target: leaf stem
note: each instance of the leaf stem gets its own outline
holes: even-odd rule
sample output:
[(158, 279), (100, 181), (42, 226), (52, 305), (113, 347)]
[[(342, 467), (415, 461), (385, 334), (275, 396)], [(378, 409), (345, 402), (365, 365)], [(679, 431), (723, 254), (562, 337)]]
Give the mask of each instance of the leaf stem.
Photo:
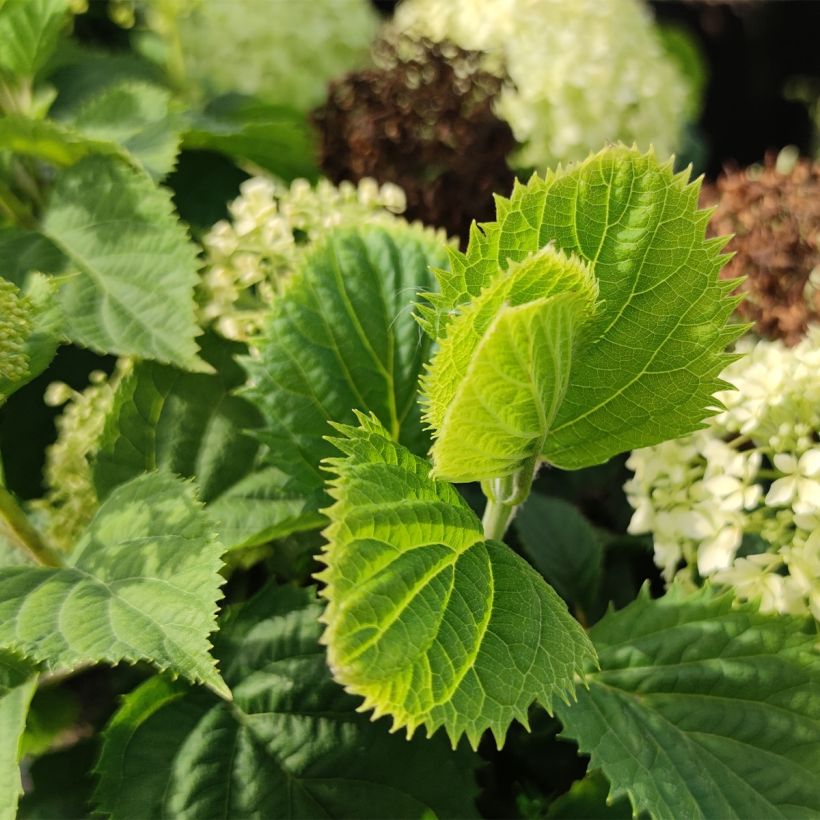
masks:
[(505, 533), (514, 516), (518, 506), (524, 502), (530, 493), (532, 482), (540, 464), (536, 457), (527, 460), (516, 473), (482, 483), (482, 490), (487, 498), (487, 502), (482, 520), (484, 534), (487, 539), (502, 540)]
[(485, 538), (489, 540), (503, 540), (504, 535), (515, 513), (517, 506), (488, 498), (482, 520), (483, 527)]
[(32, 525), (14, 498), (4, 487), (0, 486), (0, 518), (4, 523), (13, 543), (34, 558), (39, 564), (52, 567), (59, 567), (63, 564), (60, 554), (45, 544), (39, 534)]

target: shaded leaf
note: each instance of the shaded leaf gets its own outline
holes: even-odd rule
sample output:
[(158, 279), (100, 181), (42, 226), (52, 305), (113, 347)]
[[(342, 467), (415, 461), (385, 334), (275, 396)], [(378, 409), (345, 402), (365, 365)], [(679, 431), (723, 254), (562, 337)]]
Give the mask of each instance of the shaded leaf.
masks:
[(355, 711), (356, 701), (330, 679), (319, 640), (319, 605), (312, 590), (268, 585), (250, 602), (229, 612), (214, 647), (235, 696), (230, 706), (203, 692), (155, 677), (127, 697), (107, 728), (98, 770), (100, 777), (97, 799), (100, 809), (114, 818), (172, 817), (205, 818), (267, 817), (420, 817), (429, 812), (441, 817), (475, 816), (473, 770), (477, 759), (465, 749), (452, 753), (442, 740), (408, 742), (388, 732), (384, 723), (373, 724)]
[(565, 501), (533, 493), (518, 511), (513, 523), (525, 552), (542, 575), (566, 601), (577, 604), (587, 610), (593, 602), (599, 586), (602, 558), (602, 547), (592, 527), (573, 505)]
[(33, 695), (37, 678), (34, 666), (17, 655), (0, 650), (0, 820), (14, 820), (19, 796), (22, 790), (18, 765), (20, 742), (24, 730), (29, 703)]
[(730, 594), (718, 595), (708, 588), (688, 596), (675, 586), (663, 599), (651, 600), (646, 590), (627, 608), (607, 615), (590, 631), (602, 669), (589, 675), (589, 689), (578, 686), (576, 704), (556, 708), (565, 727), (564, 736), (577, 740), (581, 752), (591, 755), (591, 768), (601, 768), (612, 785), (612, 798), (628, 795), (635, 811), (647, 811), (655, 818), (770, 817), (817, 817), (820, 800), (820, 661), (806, 623), (788, 616), (759, 614), (753, 605), (734, 605)]
[(306, 513), (314, 515), (321, 502), (324, 477), (318, 464), (335, 451), (324, 437), (332, 432), (329, 421), (353, 422), (355, 408), (373, 411), (397, 439), (418, 453), (428, 446), (416, 400), (419, 373), (432, 344), (421, 335), (412, 315), (412, 304), (417, 292), (433, 284), (428, 265), (441, 264), (446, 256), (441, 242), (428, 232), (407, 226), (371, 227), (335, 231), (305, 258), (283, 294), (273, 302), (270, 319), (258, 344), (258, 356), (244, 360), (251, 384), (245, 393), (265, 418), (261, 438), (269, 446), (269, 464), (282, 471), (306, 495)]
[(231, 94), (213, 100), (202, 114), (195, 116), (183, 139), (184, 148), (217, 151), (234, 158), (247, 160), (285, 180), (300, 178), (315, 179), (318, 175), (314, 134), (308, 126), (304, 114), (283, 106), (268, 104), (252, 98)]

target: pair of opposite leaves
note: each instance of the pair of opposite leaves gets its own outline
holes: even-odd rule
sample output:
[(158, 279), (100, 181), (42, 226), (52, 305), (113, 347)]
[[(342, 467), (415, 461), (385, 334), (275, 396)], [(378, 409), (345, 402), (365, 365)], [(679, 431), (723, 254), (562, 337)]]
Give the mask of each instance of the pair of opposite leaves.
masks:
[(527, 564), (498, 541), (486, 540), (478, 520), (448, 481), (491, 481), (530, 472), (540, 459), (570, 470), (601, 462), (619, 452), (686, 434), (699, 427), (712, 409), (721, 371), (732, 358), (723, 351), (742, 328), (725, 324), (736, 302), (729, 294), (735, 284), (719, 280), (724, 240), (704, 239), (709, 213), (697, 210), (698, 184), (635, 149), (615, 146), (577, 166), (516, 187), (510, 199), (497, 199), (498, 220), (473, 230), (466, 255), (450, 250), (450, 271), (437, 271), (440, 288), (420, 309), (422, 326), (440, 345), (422, 381), (425, 419), (433, 430), (432, 465), (400, 446), (375, 416), (358, 415), (359, 427), (339, 425), (342, 436), (332, 441), (346, 455), (326, 462), (334, 474), (324, 555), (325, 641), (334, 676), (378, 715), (392, 714), (395, 728), (424, 726), (430, 734), (442, 725), (454, 743), (465, 732), (473, 746), (488, 727), (501, 743), (512, 718), (526, 723), (527, 709), (535, 699), (551, 710), (555, 696), (566, 700), (574, 690), (575, 676), (595, 662), (595, 649), (554, 591)]

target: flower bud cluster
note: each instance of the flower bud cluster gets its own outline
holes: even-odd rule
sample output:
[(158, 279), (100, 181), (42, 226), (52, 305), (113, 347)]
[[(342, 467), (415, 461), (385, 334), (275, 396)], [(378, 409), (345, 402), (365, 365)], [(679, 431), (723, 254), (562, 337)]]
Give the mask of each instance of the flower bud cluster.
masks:
[(217, 222), (203, 240), (207, 256), (200, 292), (201, 318), (204, 323), (215, 323), (217, 331), (228, 338), (245, 341), (258, 330), (266, 308), (311, 245), (334, 228), (368, 223), (391, 222), (405, 209), (404, 191), (392, 184), (379, 185), (371, 179), (363, 179), (356, 185), (343, 181), (338, 187), (326, 180), (320, 180), (314, 188), (304, 179), (294, 181), (290, 186), (266, 177), (255, 177), (245, 181), (240, 188), (241, 195), (229, 205), (230, 219)]
[(803, 340), (791, 349), (779, 341), (744, 339), (737, 350), (746, 355), (728, 367), (722, 377), (736, 388), (716, 395), (726, 409), (708, 421), (706, 429), (684, 438), (634, 451), (627, 463), (635, 475), (624, 486), (634, 511), (629, 530), (634, 534), (653, 533), (655, 560), (668, 582), (675, 578), (709, 579), (732, 586), (740, 599), (759, 599), (763, 610), (796, 613), (810, 612), (820, 621), (820, 326), (814, 326)]
[(44, 536), (50, 545), (64, 551), (70, 550), (97, 509), (98, 501), (92, 477), (91, 460), (98, 450), (106, 418), (113, 406), (116, 388), (132, 366), (130, 359), (119, 359), (113, 376), (109, 377), (102, 371), (93, 371), (89, 376), (89, 385), (80, 392), (61, 382), (53, 382), (47, 389), (43, 400), (50, 406), (64, 406), (62, 413), (56, 418), (57, 440), (46, 450), (46, 461), (43, 474), (46, 487), (46, 496), (32, 504), (33, 508), (42, 511), (45, 517)]

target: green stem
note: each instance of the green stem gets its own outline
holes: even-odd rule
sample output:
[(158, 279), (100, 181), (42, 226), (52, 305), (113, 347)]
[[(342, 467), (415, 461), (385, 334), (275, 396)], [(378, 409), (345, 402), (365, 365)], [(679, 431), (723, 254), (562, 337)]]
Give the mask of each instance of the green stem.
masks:
[(487, 498), (487, 502), (482, 520), (484, 534), (487, 539), (502, 540), (514, 516), (518, 506), (524, 502), (530, 493), (532, 482), (540, 464), (536, 457), (527, 460), (517, 472), (511, 475), (482, 483), (482, 490)]
[(55, 567), (62, 566), (61, 555), (45, 544), (13, 497), (4, 487), (0, 486), (0, 517), (4, 522), (14, 544), (34, 558), (39, 563), (46, 566)]
[(517, 505), (509, 504), (488, 498), (482, 520), (483, 527), (485, 538), (489, 540), (502, 540), (507, 529), (517, 509)]
[(28, 208), (3, 181), (0, 181), (0, 208), (7, 216), (11, 221), (21, 227), (32, 228), (36, 227), (36, 221)]

